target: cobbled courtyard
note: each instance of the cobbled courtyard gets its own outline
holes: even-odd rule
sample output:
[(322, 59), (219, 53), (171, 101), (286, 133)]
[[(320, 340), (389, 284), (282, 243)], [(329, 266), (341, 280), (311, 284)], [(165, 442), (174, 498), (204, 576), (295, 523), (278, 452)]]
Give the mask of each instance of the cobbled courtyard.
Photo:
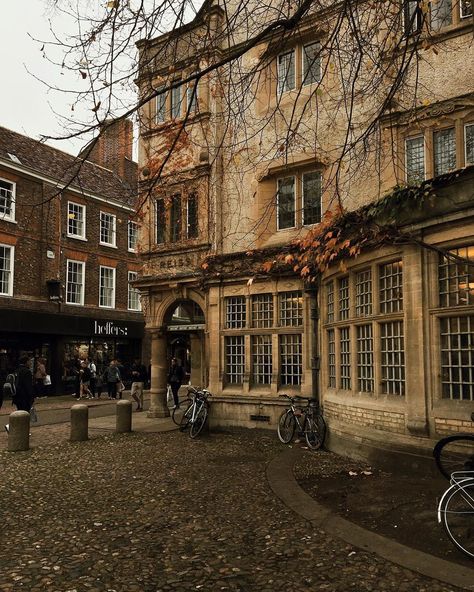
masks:
[(46, 445), (38, 445), (27, 453), (0, 452), (0, 501), (3, 520), (0, 553), (0, 591), (61, 592), (259, 591), (263, 592), (348, 591), (441, 592), (458, 589), (418, 575), (344, 543), (314, 528), (282, 504), (268, 487), (265, 473), (266, 465), (284, 449), (273, 433), (246, 430), (213, 434), (193, 441), (180, 432), (115, 435), (98, 435), (88, 442), (74, 444), (51, 437), (61, 433), (61, 427), (36, 429), (34, 439), (37, 443), (44, 433)]

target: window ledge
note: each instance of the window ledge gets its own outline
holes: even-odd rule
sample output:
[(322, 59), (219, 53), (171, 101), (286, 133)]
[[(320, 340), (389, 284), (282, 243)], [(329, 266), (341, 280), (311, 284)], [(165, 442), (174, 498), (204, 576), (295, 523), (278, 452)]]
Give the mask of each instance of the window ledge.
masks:
[(7, 222), (13, 224), (18, 224), (18, 223), (15, 218), (3, 217), (0, 214), (0, 221), (3, 222)]
[(67, 236), (67, 238), (70, 238), (75, 240), (79, 240), (84, 242), (88, 242), (88, 240), (87, 238), (75, 235), (72, 235), (68, 233)]
[(118, 249), (117, 245), (109, 244), (110, 243), (99, 242), (100, 247), (101, 246), (105, 246), (111, 248)]

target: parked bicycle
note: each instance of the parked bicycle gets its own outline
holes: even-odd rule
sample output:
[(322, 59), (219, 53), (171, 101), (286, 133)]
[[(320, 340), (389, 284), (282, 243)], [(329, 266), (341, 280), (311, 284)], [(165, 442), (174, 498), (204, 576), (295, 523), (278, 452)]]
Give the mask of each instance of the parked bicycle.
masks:
[[(278, 437), (282, 443), (287, 444), (291, 442), (297, 429), (299, 434), (304, 437), (309, 448), (315, 450), (321, 448), (324, 442), (326, 431), (326, 426), (319, 403), (311, 399), (298, 396), (292, 397), (283, 393), (279, 396), (287, 398), (290, 402), (290, 407), (282, 413), (279, 419), (277, 429)], [(306, 401), (306, 405), (297, 404), (301, 401)]]
[(435, 446), (433, 452), (437, 466), (443, 476), (450, 481), (450, 486), (443, 495), (438, 505), (438, 522), (442, 524), (445, 531), (455, 546), (469, 557), (474, 559), (474, 434), (458, 434), (443, 438)]
[(197, 437), (204, 427), (208, 417), (209, 407), (208, 398), (212, 395), (206, 389), (196, 388), (192, 386), (188, 388), (188, 398), (184, 401), (182, 401), (179, 408), (174, 408), (172, 412), (172, 419), (175, 424), (179, 426), (180, 431), (184, 431), (189, 428), (189, 434), (191, 438)]

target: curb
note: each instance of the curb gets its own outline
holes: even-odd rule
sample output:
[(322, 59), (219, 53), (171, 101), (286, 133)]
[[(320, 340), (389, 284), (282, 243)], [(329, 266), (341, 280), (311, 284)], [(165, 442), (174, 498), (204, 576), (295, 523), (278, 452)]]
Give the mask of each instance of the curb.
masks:
[(427, 577), (436, 579), (446, 584), (468, 590), (474, 590), (474, 570), (433, 556), (418, 550), (405, 546), (390, 539), (367, 530), (349, 521), (335, 515), (328, 508), (321, 505), (305, 492), (298, 484), (294, 476), (293, 468), (302, 451), (297, 449), (288, 449), (269, 463), (266, 473), (268, 482), (275, 495), (290, 509), (310, 522), (313, 527), (318, 527), (354, 546), (375, 554), (391, 562)]

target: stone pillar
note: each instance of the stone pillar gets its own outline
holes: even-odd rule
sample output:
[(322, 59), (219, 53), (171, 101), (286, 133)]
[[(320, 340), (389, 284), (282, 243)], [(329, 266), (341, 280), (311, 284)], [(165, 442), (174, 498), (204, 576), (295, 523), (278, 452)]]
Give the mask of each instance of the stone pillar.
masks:
[(116, 405), (116, 433), (126, 433), (132, 431), (132, 402), (128, 400), (119, 400)]
[(12, 451), (12, 452), (29, 450), (29, 440), (30, 416), (28, 412), (21, 410), (12, 412), (9, 417), (8, 451)]
[(70, 440), (74, 442), (77, 441), (84, 441), (88, 440), (88, 406), (84, 404), (76, 404), (71, 407), (71, 425)]
[(191, 364), (191, 372), (190, 381), (193, 386), (204, 386), (203, 365), (203, 361), (202, 333), (191, 333), (190, 336)]
[(156, 329), (150, 331), (151, 337), (151, 378), (150, 401), (150, 407), (147, 413), (147, 417), (168, 417), (170, 414), (167, 404), (166, 398), (168, 366), (166, 332), (164, 329)]

